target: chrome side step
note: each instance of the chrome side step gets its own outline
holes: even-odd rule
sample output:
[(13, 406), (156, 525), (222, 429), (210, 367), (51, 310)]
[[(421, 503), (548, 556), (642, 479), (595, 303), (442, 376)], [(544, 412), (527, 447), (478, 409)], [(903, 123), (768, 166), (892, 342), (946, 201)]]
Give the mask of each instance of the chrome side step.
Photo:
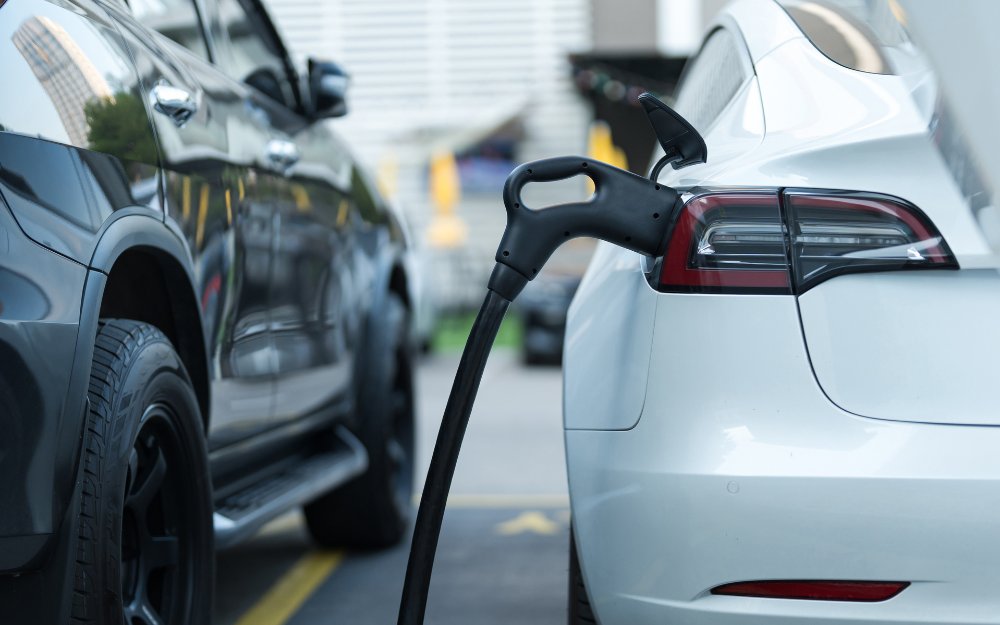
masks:
[(368, 468), (368, 455), (362, 443), (343, 426), (337, 426), (335, 432), (346, 445), (346, 449), (315, 455), (278, 473), (229, 496), (217, 503), (214, 515), (215, 541), (216, 548), (225, 548), (251, 536), (266, 523), (294, 507), (306, 503), (362, 474)]

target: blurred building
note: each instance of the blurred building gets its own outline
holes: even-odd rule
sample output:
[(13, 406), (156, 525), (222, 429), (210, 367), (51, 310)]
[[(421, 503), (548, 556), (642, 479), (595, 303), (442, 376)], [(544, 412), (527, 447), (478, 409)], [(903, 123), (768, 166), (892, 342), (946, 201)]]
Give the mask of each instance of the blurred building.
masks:
[(667, 58), (687, 57), (695, 52), (705, 29), (715, 15), (730, 0), (592, 0), (594, 32), (593, 52), (600, 55), (644, 56), (655, 55)]
[[(517, 163), (551, 156), (586, 153), (589, 126), (604, 103), (581, 85), (580, 73), (623, 60), (681, 58), (670, 62), (675, 82), (684, 58), (692, 50), (720, 0), (268, 0), (269, 8), (297, 58), (311, 56), (335, 60), (351, 75), (348, 116), (332, 122), (372, 171), (377, 171), (384, 191), (401, 209), (419, 246), (427, 248), (427, 271), (433, 278), (443, 307), (478, 306), (506, 220), (500, 195), (504, 178)], [(525, 202), (536, 206), (586, 197), (582, 179), (527, 189)], [(460, 188), (456, 202), (441, 202), (441, 182), (430, 182), (431, 171), (451, 172), (451, 165), (430, 167), (432, 160), (441, 164), (442, 154), (452, 154)], [(592, 247), (583, 241), (560, 255), (568, 265), (582, 266)], [(656, 83), (666, 90), (672, 85), (669, 77)], [(611, 131), (617, 135), (615, 116), (611, 114)]]

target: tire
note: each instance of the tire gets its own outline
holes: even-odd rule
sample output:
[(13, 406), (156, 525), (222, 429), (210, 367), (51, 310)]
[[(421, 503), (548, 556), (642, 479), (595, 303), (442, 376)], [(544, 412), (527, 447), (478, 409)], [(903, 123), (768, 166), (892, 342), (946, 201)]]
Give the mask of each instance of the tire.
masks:
[(570, 531), (569, 561), (568, 606), (568, 625), (587, 625), (596, 624), (596, 619), (591, 607), (580, 567), (573, 529), (571, 524)]
[(530, 366), (535, 366), (541, 364), (542, 361), (540, 356), (535, 352), (524, 347), (523, 352), (523, 361), (525, 365)]
[(204, 432), (197, 401), (187, 372), (167, 338), (154, 326), (127, 320), (106, 319), (99, 321), (88, 395), (90, 406), (81, 457), (82, 489), (77, 537), (74, 590), (71, 624), (209, 625), (215, 581), (214, 531), (212, 523), (212, 496)]
[(357, 405), (360, 424), (352, 429), (367, 449), (370, 465), (364, 474), (340, 488), (305, 506), (304, 511), (308, 527), (315, 540), (324, 547), (345, 547), (357, 549), (378, 549), (395, 545), (402, 539), (410, 516), (413, 474), (414, 428), (413, 390), (413, 357), (409, 334), (409, 312), (398, 295), (389, 292), (382, 308), (375, 312), (369, 334), (369, 347), (360, 370)]

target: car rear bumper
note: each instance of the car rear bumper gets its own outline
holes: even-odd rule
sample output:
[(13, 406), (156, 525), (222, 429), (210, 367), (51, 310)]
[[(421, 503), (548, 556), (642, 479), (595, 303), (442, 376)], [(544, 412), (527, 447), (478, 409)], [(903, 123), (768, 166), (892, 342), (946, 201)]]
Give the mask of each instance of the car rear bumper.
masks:
[[(782, 623), (898, 622), (903, 623), (1000, 623), (1000, 540), (1000, 480), (996, 451), (1000, 446), (1000, 431), (989, 428), (877, 423), (852, 425), (862, 428), (855, 449), (821, 449), (822, 439), (791, 436), (733, 442), (732, 433), (686, 441), (706, 451), (730, 450), (731, 467), (724, 460), (712, 471), (693, 466), (687, 471), (669, 459), (675, 445), (662, 445), (662, 454), (649, 454), (655, 437), (641, 423), (628, 432), (570, 431), (566, 434), (574, 524), (589, 593), (602, 623), (773, 623), (780, 615)], [(729, 582), (771, 579), (823, 579), (909, 581), (913, 584), (896, 597), (878, 604), (711, 596), (709, 589)], [(944, 446), (967, 450), (961, 460), (937, 453)]]
[[(667, 296), (659, 305), (643, 413), (634, 429), (623, 431), (566, 430), (566, 444), (574, 527), (587, 589), (601, 623), (1000, 623), (1000, 464), (1000, 428), (922, 424), (867, 419), (841, 411), (821, 393), (807, 361), (793, 298), (733, 296), (721, 307), (717, 296)], [(907, 581), (913, 584), (888, 602), (860, 603), (712, 596), (710, 589), (730, 582), (785, 579)]]

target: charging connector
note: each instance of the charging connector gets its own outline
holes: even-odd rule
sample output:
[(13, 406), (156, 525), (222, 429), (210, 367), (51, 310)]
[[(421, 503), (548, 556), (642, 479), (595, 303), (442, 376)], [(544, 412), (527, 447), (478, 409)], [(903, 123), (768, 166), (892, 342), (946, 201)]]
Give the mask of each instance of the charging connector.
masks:
[[(496, 255), (497, 262), (489, 280), (488, 292), (467, 341), (441, 424), (417, 516), (398, 619), (398, 625), (420, 625), (423, 621), (435, 553), (455, 466), (488, 355), (507, 308), (529, 281), (536, 277), (555, 250), (563, 243), (575, 237), (590, 237), (604, 240), (653, 258), (664, 254), (672, 213), (678, 203), (678, 194), (673, 188), (585, 157), (561, 157), (525, 163), (514, 170), (504, 183), (503, 198), (507, 214), (507, 226)], [(660, 101), (645, 93), (640, 97), (657, 137), (668, 156), (676, 156), (674, 168), (705, 161), (705, 142), (687, 122)], [(591, 177), (596, 193), (586, 201), (535, 209), (525, 206), (520, 194), (526, 183), (562, 180), (581, 174)]]
[[(507, 178), (502, 194), (507, 214), (507, 226), (495, 257), (497, 264), (489, 283), (489, 288), (510, 300), (514, 299), (528, 282), (536, 276), (556, 248), (572, 238), (589, 237), (601, 239), (640, 253), (655, 256), (662, 254), (666, 244), (665, 235), (670, 213), (679, 195), (671, 188), (599, 161), (580, 157), (559, 157), (527, 163), (516, 168)], [(547, 182), (565, 179), (581, 174), (590, 177), (594, 183), (595, 193), (587, 201), (561, 204), (535, 210), (526, 206), (521, 198), (521, 191), (529, 182)]]

